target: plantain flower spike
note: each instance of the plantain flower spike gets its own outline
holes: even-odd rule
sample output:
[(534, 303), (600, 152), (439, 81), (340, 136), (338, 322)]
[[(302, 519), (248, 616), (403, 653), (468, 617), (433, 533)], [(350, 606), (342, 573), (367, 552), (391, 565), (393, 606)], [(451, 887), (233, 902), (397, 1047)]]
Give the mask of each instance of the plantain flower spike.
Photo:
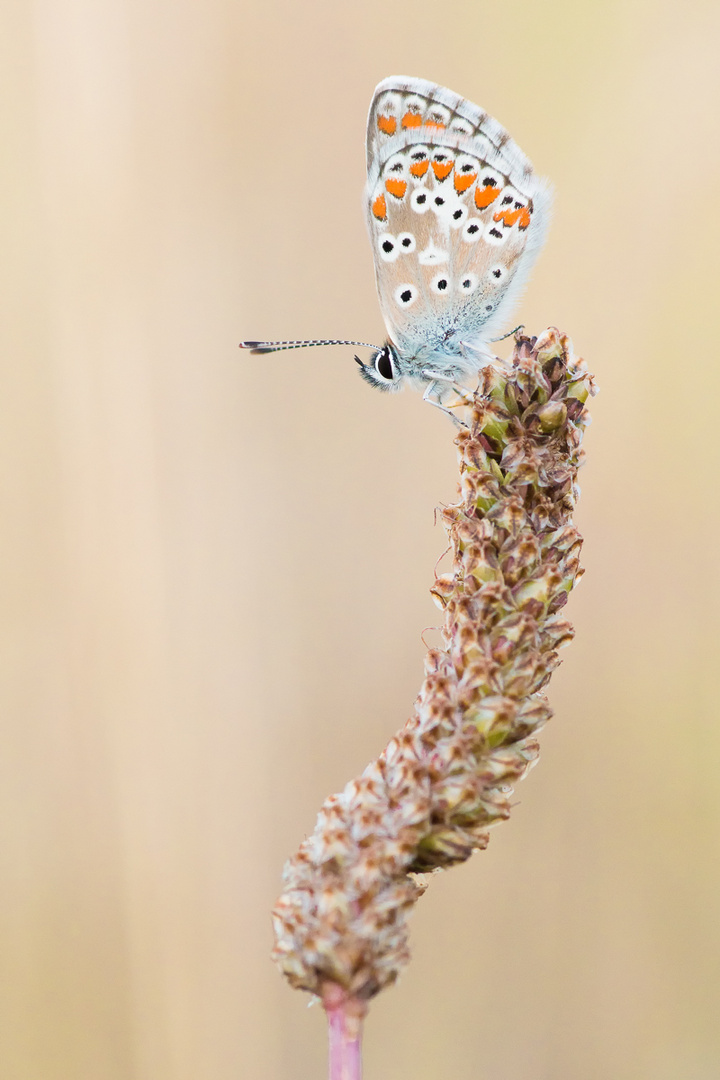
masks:
[(589, 421), (586, 402), (595, 391), (591, 375), (565, 335), (551, 327), (538, 338), (517, 337), (512, 358), (483, 368), (476, 393), (460, 391), (454, 411), (463, 426), (456, 438), (459, 464), (459, 501), (440, 510), (452, 554), (452, 571), (436, 577), (431, 594), (444, 613), (443, 648), (430, 648), (425, 659), (425, 678), (410, 719), (363, 774), (325, 801), (313, 832), (284, 867), (284, 890), (274, 907), (275, 960), (291, 985), (321, 997), (330, 1016), (342, 1005), (346, 1016), (356, 1015), (355, 1033), (368, 1000), (394, 981), (408, 960), (408, 917), (427, 884), (425, 873), (465, 861), (488, 844), (489, 828), (509, 817), (513, 787), (537, 760), (536, 735), (552, 714), (544, 690), (574, 632), (562, 613), (569, 594), (582, 573), (579, 560), (582, 539), (572, 523), (583, 433)]

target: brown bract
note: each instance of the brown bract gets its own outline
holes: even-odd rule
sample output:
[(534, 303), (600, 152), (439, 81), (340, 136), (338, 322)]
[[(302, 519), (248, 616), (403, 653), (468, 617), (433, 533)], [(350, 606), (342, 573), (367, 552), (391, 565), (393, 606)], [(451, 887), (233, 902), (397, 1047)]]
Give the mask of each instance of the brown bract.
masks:
[(579, 561), (581, 538), (572, 524), (583, 431), (588, 422), (586, 402), (595, 389), (583, 361), (574, 357), (569, 339), (552, 327), (538, 338), (518, 338), (512, 360), (482, 369), (478, 390), (459, 399), (456, 412), (466, 425), (456, 439), (460, 472), (460, 501), (440, 511), (452, 549), (452, 571), (437, 577), (431, 593), (444, 612), (444, 649), (430, 649), (425, 660), (425, 679), (410, 720), (359, 778), (325, 801), (312, 834), (284, 867), (285, 889), (274, 908), (275, 960), (292, 985), (326, 998), (333, 984), (358, 1001), (366, 1001), (394, 980), (409, 957), (407, 917), (428, 883), (414, 876), (460, 862), (488, 844), (488, 828), (509, 816), (513, 786), (535, 762), (539, 750), (534, 736), (552, 715), (543, 690), (559, 661), (558, 650), (572, 639), (573, 629), (561, 614), (569, 593), (582, 573)]

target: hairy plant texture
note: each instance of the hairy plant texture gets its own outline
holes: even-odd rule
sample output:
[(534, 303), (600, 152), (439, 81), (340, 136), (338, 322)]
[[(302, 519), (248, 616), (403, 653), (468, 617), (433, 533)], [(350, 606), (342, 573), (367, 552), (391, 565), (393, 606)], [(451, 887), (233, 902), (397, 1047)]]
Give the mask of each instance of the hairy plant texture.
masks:
[(360, 776), (323, 804), (314, 832), (287, 863), (284, 874), (285, 889), (274, 908), (275, 960), (292, 985), (321, 996), (329, 1010), (352, 1001), (359, 1016), (368, 1000), (395, 979), (408, 958), (408, 916), (427, 883), (415, 875), (460, 862), (487, 845), (489, 827), (509, 817), (513, 785), (526, 774), (539, 753), (535, 735), (552, 714), (543, 690), (559, 660), (558, 651), (574, 633), (561, 611), (580, 574), (581, 537), (572, 525), (583, 431), (588, 421), (585, 403), (595, 389), (583, 361), (573, 357), (569, 340), (553, 328), (538, 338), (518, 338), (511, 361), (483, 368), (477, 392), (461, 395), (456, 412), (466, 425), (457, 437), (460, 474), (460, 501), (440, 511), (452, 550), (452, 571), (437, 578), (431, 592), (444, 611), (443, 649), (430, 649), (425, 660), (425, 679), (410, 720)]

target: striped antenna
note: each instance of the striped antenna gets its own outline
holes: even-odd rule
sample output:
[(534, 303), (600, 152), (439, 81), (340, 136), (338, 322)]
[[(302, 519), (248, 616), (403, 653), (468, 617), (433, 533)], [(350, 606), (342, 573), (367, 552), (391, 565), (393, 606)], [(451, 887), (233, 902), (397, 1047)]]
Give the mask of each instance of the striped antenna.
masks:
[(252, 354), (264, 354), (284, 350), (316, 346), (337, 345), (349, 345), (365, 347), (375, 350), (379, 349), (379, 346), (352, 340), (319, 339), (315, 340), (267, 341), (244, 341), (240, 343), (239, 348), (250, 350)]

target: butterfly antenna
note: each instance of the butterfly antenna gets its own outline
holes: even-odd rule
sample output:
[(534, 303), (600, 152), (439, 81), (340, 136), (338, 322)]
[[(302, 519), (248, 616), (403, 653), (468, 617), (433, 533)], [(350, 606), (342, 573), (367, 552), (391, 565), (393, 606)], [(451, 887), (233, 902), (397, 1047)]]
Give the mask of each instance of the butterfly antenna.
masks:
[(284, 350), (316, 346), (339, 345), (351, 345), (365, 347), (376, 350), (380, 347), (369, 343), (349, 340), (320, 339), (314, 340), (266, 341), (244, 341), (238, 346), (243, 349), (247, 349), (253, 354), (264, 354)]

